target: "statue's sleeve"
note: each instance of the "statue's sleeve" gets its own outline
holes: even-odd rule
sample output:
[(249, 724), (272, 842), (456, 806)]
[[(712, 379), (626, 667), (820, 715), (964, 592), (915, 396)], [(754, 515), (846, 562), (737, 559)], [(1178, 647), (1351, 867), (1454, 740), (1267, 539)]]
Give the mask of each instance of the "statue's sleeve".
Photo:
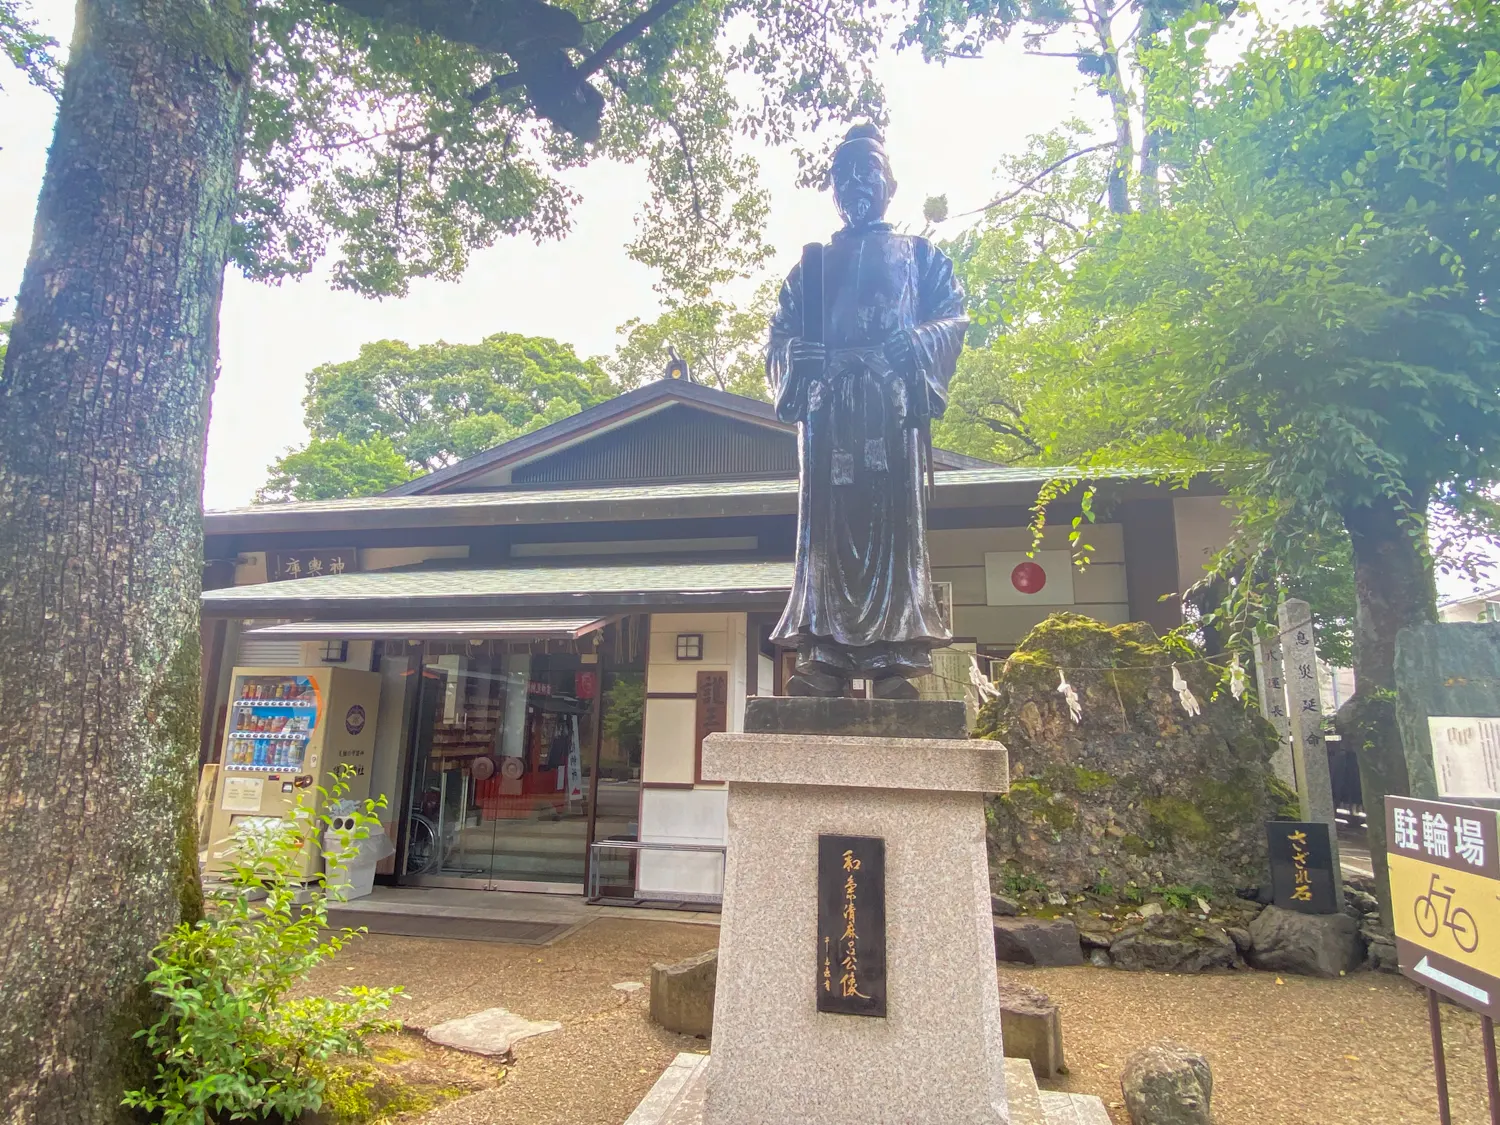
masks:
[(948, 385), (954, 373), (969, 322), (965, 312), (963, 289), (955, 276), (951, 259), (925, 239), (920, 239), (917, 248), (917, 263), (919, 270), (919, 322), (914, 330), (917, 364), (920, 377), (926, 388), (931, 417), (941, 417), (946, 407)]
[(786, 423), (804, 420), (806, 395), (800, 381), (791, 379), (790, 343), (799, 332), (802, 321), (801, 303), (802, 293), (800, 264), (794, 266), (780, 290), (777, 309), (771, 317), (769, 342), (766, 357), (767, 381), (779, 419)]

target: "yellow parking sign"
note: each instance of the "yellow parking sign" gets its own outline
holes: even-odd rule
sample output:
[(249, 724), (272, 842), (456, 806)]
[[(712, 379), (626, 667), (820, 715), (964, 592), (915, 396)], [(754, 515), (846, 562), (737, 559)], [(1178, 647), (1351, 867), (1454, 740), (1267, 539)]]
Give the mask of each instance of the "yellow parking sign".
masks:
[(1500, 815), (1494, 810), (1447, 802), (1388, 796), (1386, 809), (1389, 871), (1399, 963), (1403, 974), (1469, 1008), (1500, 1017)]

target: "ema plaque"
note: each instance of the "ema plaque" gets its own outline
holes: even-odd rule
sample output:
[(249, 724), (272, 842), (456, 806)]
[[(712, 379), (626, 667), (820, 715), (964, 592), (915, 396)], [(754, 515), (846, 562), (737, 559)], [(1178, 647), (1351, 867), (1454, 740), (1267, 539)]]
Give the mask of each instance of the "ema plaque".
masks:
[(818, 858), (818, 908), (817, 1011), (877, 1017), (886, 1016), (885, 867), (885, 841), (877, 837), (820, 835)]

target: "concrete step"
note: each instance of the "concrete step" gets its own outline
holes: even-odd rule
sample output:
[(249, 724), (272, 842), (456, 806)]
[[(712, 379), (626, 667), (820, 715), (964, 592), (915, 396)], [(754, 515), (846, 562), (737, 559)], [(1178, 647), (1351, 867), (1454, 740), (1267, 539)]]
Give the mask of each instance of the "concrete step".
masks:
[(1102, 1100), (1095, 1096), (1058, 1092), (1042, 1091), (1041, 1099), (1047, 1125), (1111, 1125), (1110, 1117)]
[(1041, 1094), (1031, 1065), (1028, 1059), (1008, 1057), (1004, 1060), (1007, 1098), (1009, 1103), (1011, 1125), (1048, 1125), (1041, 1099)]
[[(1007, 1058), (1004, 1063), (1011, 1125), (1110, 1125), (1110, 1119), (1101, 1100), (1094, 1096), (1040, 1091), (1028, 1060)], [(709, 1055), (681, 1052), (668, 1067), (635, 1111), (624, 1125), (702, 1125)]]

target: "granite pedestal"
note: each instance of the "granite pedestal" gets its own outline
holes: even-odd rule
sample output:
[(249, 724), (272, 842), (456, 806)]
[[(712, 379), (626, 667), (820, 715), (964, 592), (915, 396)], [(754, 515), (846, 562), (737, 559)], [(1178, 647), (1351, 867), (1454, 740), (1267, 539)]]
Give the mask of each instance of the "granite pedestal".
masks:
[[(983, 798), (1009, 787), (1005, 749), (993, 741), (806, 734), (782, 730), (775, 733), (713, 734), (703, 742), (703, 776), (728, 782), (728, 845), (711, 1058), (705, 1068), (702, 1125), (848, 1125), (1003, 1125), (1009, 1121), (991, 917)], [(886, 1014), (883, 1018), (818, 1012), (817, 872), (818, 838), (821, 833), (881, 837), (885, 848)]]

